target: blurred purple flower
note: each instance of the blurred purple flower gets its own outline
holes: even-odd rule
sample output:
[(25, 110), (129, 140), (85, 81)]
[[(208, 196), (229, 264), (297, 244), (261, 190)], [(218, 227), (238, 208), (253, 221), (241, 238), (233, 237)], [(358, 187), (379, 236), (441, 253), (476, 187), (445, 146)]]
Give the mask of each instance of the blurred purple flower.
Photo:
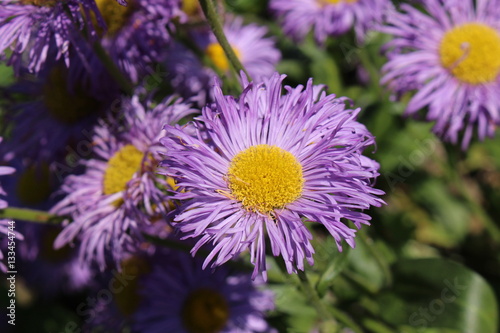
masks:
[(313, 30), (316, 41), (321, 44), (325, 42), (326, 38), (330, 36), (336, 36), (344, 34), (353, 27), (359, 42), (363, 41), (367, 32), (382, 21), (385, 10), (391, 6), (391, 1), (387, 0), (270, 0), (270, 8), (281, 20), (282, 26), (285, 34), (301, 42), (311, 30)]
[(426, 120), (435, 122), (433, 131), (446, 141), (456, 144), (463, 132), (461, 145), (464, 150), (468, 147), (476, 127), (480, 141), (488, 136), (493, 137), (496, 128), (500, 123), (500, 102), (497, 95), (500, 87), (500, 0), (479, 0), (475, 2), (471, 0), (459, 0), (440, 1), (422, 0), (425, 13), (407, 4), (401, 4), (401, 12), (395, 11), (388, 16), (387, 24), (381, 30), (393, 36), (393, 40), (387, 43), (385, 47), (389, 61), (382, 69), (384, 74), (381, 82), (386, 85), (399, 96), (410, 91), (417, 91), (408, 104), (405, 114), (415, 116), (423, 109), (427, 110)]

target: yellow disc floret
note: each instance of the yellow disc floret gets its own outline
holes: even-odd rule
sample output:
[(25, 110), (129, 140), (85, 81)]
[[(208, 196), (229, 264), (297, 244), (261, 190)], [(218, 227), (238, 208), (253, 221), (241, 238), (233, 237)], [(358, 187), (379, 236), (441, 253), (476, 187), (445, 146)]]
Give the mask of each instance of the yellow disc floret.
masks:
[[(224, 72), (228, 71), (229, 69), (229, 63), (224, 51), (219, 43), (212, 43), (208, 45), (208, 46), (205, 50), (205, 51), (207, 55), (218, 69)], [(233, 50), (236, 55), (239, 59), (241, 59), (239, 50), (233, 47)]]
[(279, 147), (265, 144), (250, 147), (234, 156), (230, 164), (228, 175), (229, 189), (236, 200), (241, 201), (244, 207), (250, 211), (257, 211), (265, 214), (269, 213), (275, 209), (281, 208), (299, 198), (302, 192), (304, 182), (302, 170), (302, 166), (293, 154)]
[(117, 1), (103, 0), (96, 0), (97, 6), (105, 22), (108, 29), (107, 33), (112, 36), (114, 35), (125, 26), (134, 11), (134, 2), (129, 0), (127, 6), (123, 6), (117, 3)]
[(221, 331), (226, 324), (229, 317), (229, 308), (226, 299), (218, 292), (208, 289), (203, 288), (193, 291), (187, 298), (182, 307), (182, 318), (184, 325), (188, 332), (193, 333), (216, 333)]
[(116, 193), (125, 190), (127, 183), (140, 168), (144, 156), (145, 155), (134, 146), (129, 144), (124, 146), (113, 155), (108, 162), (108, 165), (104, 175), (103, 184), (103, 194), (108, 195)]
[(468, 23), (453, 28), (445, 34), (441, 41), (439, 48), (440, 59), (443, 66), (447, 69), (460, 81), (471, 84), (478, 84), (491, 82), (496, 79), (500, 71), (500, 36), (498, 32), (490, 26), (480, 23)]

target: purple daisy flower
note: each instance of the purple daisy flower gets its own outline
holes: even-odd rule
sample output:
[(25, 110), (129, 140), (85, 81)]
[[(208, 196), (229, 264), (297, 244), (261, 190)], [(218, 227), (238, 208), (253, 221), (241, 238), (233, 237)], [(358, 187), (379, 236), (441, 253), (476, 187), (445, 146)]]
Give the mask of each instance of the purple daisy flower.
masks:
[[(87, 168), (83, 175), (71, 175), (65, 179), (62, 190), (67, 196), (52, 209), (52, 213), (71, 216), (73, 222), (67, 225), (55, 241), (55, 247), (59, 248), (77, 239), (81, 242), (80, 252), (82, 261), (95, 259), (102, 270), (106, 267), (107, 258), (105, 249), (109, 249), (111, 257), (115, 262), (121, 260), (127, 251), (134, 251), (144, 227), (166, 214), (169, 209), (168, 180), (157, 174), (156, 167), (161, 158), (160, 153), (165, 153), (165, 149), (157, 141), (162, 135), (162, 123), (174, 123), (193, 111), (188, 106), (173, 98), (167, 98), (150, 111), (146, 111), (150, 106), (141, 104), (135, 95), (131, 100), (122, 99), (122, 108), (124, 127), (114, 130), (103, 120), (96, 126), (93, 141), (95, 158), (81, 162)], [(113, 124), (120, 122), (115, 118), (108, 123)]]
[(372, 188), (371, 182), (378, 174), (378, 163), (360, 154), (367, 147), (374, 144), (374, 138), (363, 125), (355, 120), (360, 110), (345, 110), (346, 98), (337, 98), (313, 88), (311, 79), (305, 87), (292, 88), (285, 85), (286, 95), (281, 95), (283, 76), (276, 75), (260, 84), (248, 83), (243, 76), (244, 91), (238, 99), (223, 95), (219, 84), (214, 87), (215, 103), (204, 108), (201, 116), (194, 123), (200, 132), (193, 138), (178, 126), (165, 126), (168, 135), (160, 140), (167, 149), (167, 158), (163, 163), (177, 183), (179, 191), (174, 197), (182, 201), (178, 214), (174, 219), (175, 225), (184, 234), (184, 238), (200, 237), (192, 251), (196, 252), (204, 244), (211, 243), (215, 246), (205, 261), (204, 268), (212, 261), (212, 267), (220, 265), (248, 249), (255, 267), (253, 277), (260, 271), (266, 276), (265, 250), (265, 236), (269, 237), (273, 255), (282, 256), (290, 273), (304, 269), (304, 258), (312, 265), (314, 250), (309, 240), (313, 237), (303, 222), (313, 221), (324, 225), (335, 239), (340, 251), (342, 239), (354, 247), (355, 232), (340, 219), (350, 219), (358, 229), (370, 220), (369, 216), (359, 211), (384, 204), (376, 195), (382, 195), (382, 191)]
[(185, 253), (170, 251), (152, 267), (152, 272), (141, 281), (140, 293), (142, 302), (133, 317), (132, 326), (134, 332), (174, 332), (178, 333), (201, 332), (215, 332), (224, 333), (235, 332), (244, 333), (267, 332), (273, 331), (264, 319), (264, 312), (274, 309), (274, 298), (271, 292), (258, 289), (260, 283), (253, 282), (249, 274), (235, 272), (226, 267), (220, 267), (212, 272), (202, 269), (202, 260), (196, 257), (192, 258)]
[[(84, 17), (90, 17), (90, 13), (96, 10), (94, 2), (90, 0), (68, 0), (64, 1), (48, 0), (0, 0), (0, 49), (0, 56), (5, 55), (8, 49), (13, 50), (9, 62), (18, 74), (24, 65), (32, 72), (37, 73), (41, 70), (48, 57), (51, 46), (55, 46), (57, 59), (63, 58), (68, 67), (70, 59), (70, 45), (79, 50), (78, 44), (81, 40), (83, 28), (90, 26)], [(89, 29), (91, 34), (93, 29)]]
[(66, 156), (87, 156), (91, 149), (90, 144), (91, 138), (90, 131), (98, 117), (118, 94), (117, 86), (107, 77), (93, 77), (93, 74), (87, 72), (80, 62), (73, 61), (71, 67), (67, 68), (61, 60), (47, 67), (35, 78), (25, 75), (15, 84), (7, 89), (7, 93), (14, 95), (21, 94), (27, 97), (25, 101), (13, 103), (7, 106), (8, 111), (4, 117), (4, 121), (13, 125), (12, 133), (1, 150), (5, 160), (10, 161), (15, 158), (22, 159), (27, 159), (34, 162), (51, 164), (51, 168), (62, 180), (62, 175), (74, 170), (75, 166), (62, 163)]
[(137, 82), (146, 74), (151, 74), (151, 64), (160, 61), (164, 56), (164, 51), (171, 39), (169, 31), (174, 28), (172, 20), (180, 10), (180, 0), (127, 0), (127, 6), (123, 6), (114, 1), (106, 0), (96, 0), (97, 6), (106, 24), (107, 28), (102, 37), (102, 44), (116, 62), (128, 75), (132, 81)]
[(493, 136), (495, 129), (500, 123), (500, 118), (498, 93), (500, 86), (500, 0), (477, 0), (475, 5), (473, 0), (455, 1), (438, 1), (422, 0), (426, 13), (405, 4), (401, 5), (401, 12), (395, 12), (388, 16), (387, 25), (381, 29), (395, 38), (385, 45), (389, 60), (382, 70), (384, 74), (382, 82), (398, 95), (411, 91), (418, 90), (406, 107), (406, 115), (417, 115), (421, 109), (427, 108), (426, 120), (435, 121), (434, 132), (446, 141), (456, 144), (463, 131), (463, 136), (461, 145), (464, 150), (468, 147), (476, 127), (479, 139)]
[[(231, 46), (251, 77), (258, 81), (275, 73), (276, 65), (281, 58), (281, 52), (276, 48), (274, 39), (265, 37), (268, 32), (267, 28), (255, 24), (243, 25), (241, 18), (228, 19), (224, 27), (224, 32)], [(182, 45), (174, 44), (168, 55), (165, 63), (172, 77), (172, 84), (178, 93), (187, 98), (191, 98), (200, 105), (205, 105), (210, 93), (210, 82), (216, 75), (214, 71), (204, 66), (194, 54)], [(228, 74), (230, 70), (230, 65), (221, 46), (217, 41), (213, 33), (207, 30), (194, 32), (194, 40), (196, 44), (207, 56), (221, 73)]]
[(363, 41), (367, 31), (382, 22), (384, 11), (391, 6), (391, 1), (387, 0), (270, 0), (270, 9), (282, 20), (282, 26), (285, 34), (299, 41), (303, 40), (312, 29), (317, 43), (323, 43), (328, 36), (336, 36), (344, 34), (353, 27), (359, 41)]

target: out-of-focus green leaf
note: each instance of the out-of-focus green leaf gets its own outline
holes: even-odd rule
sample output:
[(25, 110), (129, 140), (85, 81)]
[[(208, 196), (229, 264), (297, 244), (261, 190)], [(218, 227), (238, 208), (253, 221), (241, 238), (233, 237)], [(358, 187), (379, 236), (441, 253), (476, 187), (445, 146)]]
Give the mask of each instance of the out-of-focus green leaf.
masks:
[(323, 274), (321, 276), (318, 282), (317, 287), (318, 293), (323, 296), (327, 289), (332, 282), (344, 268), (348, 261), (348, 255), (350, 252), (350, 248), (347, 247), (343, 252), (339, 253), (335, 256), (331, 260)]
[(494, 292), (487, 282), (478, 274), (459, 264), (445, 259), (419, 259), (399, 261), (393, 268), (394, 284), (392, 289), (380, 294), (377, 300), (379, 304), (381, 317), (387, 322), (398, 327), (398, 332), (424, 332), (497, 333), (498, 327), (498, 307)]
[(14, 76), (12, 67), (4, 64), (0, 63), (0, 87), (5, 87), (11, 85), (14, 81)]

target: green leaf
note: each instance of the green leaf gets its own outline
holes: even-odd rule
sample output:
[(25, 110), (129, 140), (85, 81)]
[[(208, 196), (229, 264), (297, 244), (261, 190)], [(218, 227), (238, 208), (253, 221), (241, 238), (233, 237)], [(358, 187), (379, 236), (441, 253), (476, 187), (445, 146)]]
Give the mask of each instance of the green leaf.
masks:
[(497, 333), (498, 327), (498, 306), (493, 290), (481, 276), (458, 263), (443, 259), (416, 259), (399, 261), (393, 268), (394, 279), (395, 283), (392, 289), (380, 294), (377, 300), (382, 318), (389, 323), (398, 326), (398, 332), (457, 332), (469, 333), (473, 332), (488, 333)]
[(331, 260), (323, 274), (321, 276), (316, 288), (320, 296), (324, 295), (327, 289), (333, 281), (344, 268), (348, 261), (347, 259), (350, 252), (350, 247), (345, 247), (343, 251), (339, 253)]

